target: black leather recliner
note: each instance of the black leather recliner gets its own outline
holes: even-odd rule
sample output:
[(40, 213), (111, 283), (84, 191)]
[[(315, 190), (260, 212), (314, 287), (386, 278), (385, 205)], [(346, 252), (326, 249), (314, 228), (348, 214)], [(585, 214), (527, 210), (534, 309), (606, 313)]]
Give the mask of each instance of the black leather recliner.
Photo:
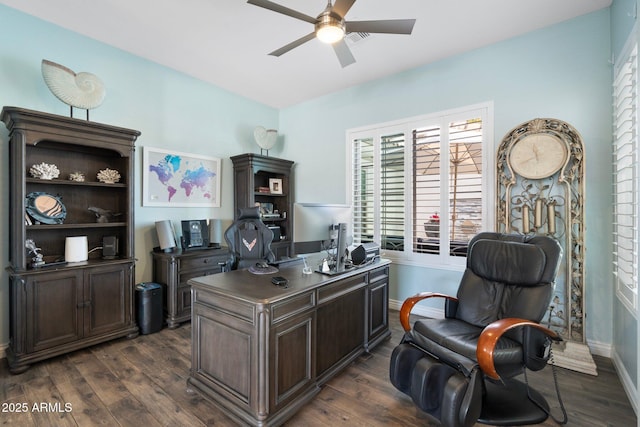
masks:
[[(470, 241), (466, 267), (456, 297), (428, 292), (411, 297), (404, 301), (399, 317), (406, 334), (393, 352), (390, 363), (390, 380), (397, 389), (410, 396), (418, 407), (447, 427), (470, 426), (477, 422), (495, 425), (520, 425), (541, 423), (548, 417), (549, 407), (542, 395), (515, 377), (526, 369), (539, 370), (547, 365), (552, 340), (561, 341), (559, 335), (539, 323), (548, 308), (563, 251), (556, 240), (545, 236), (525, 236), (485, 232), (477, 235)], [(418, 319), (411, 328), (409, 317), (412, 309), (419, 301), (432, 297), (444, 298), (445, 317), (441, 319)]]
[(237, 220), (225, 231), (224, 236), (232, 256), (231, 269), (240, 269), (250, 267), (263, 262), (270, 263), (275, 261), (275, 257), (271, 249), (271, 245), (273, 238), (273, 232), (261, 221), (258, 207), (248, 208), (240, 209)]

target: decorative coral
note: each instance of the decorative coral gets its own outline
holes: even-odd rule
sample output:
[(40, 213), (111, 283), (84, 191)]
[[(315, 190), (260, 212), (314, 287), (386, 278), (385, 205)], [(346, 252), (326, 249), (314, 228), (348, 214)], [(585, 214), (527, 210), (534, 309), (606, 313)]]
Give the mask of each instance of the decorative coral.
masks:
[(107, 168), (106, 169), (99, 171), (97, 175), (97, 179), (101, 182), (106, 183), (115, 183), (119, 181), (121, 176), (119, 172), (115, 170)]
[(51, 180), (59, 176), (60, 172), (56, 165), (52, 164), (48, 164), (43, 162), (37, 165), (32, 166), (29, 171), (32, 177), (41, 179), (46, 180)]
[(85, 177), (83, 173), (81, 172), (74, 172), (69, 175), (69, 180), (72, 181), (79, 182), (83, 182), (85, 181)]

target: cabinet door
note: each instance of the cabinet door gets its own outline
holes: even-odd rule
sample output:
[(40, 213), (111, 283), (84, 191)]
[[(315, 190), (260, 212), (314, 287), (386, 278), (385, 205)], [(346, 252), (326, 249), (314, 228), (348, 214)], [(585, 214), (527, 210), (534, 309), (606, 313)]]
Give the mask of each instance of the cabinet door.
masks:
[(65, 271), (29, 276), (26, 283), (26, 304), (27, 352), (33, 352), (38, 351), (75, 341), (82, 337), (82, 321), (79, 308), (83, 306), (82, 281), (82, 272), (78, 270), (69, 270)]
[(371, 342), (382, 336), (389, 334), (389, 268), (385, 267), (369, 273), (369, 279), (370, 283), (367, 287), (368, 310), (367, 327), (367, 342), (365, 347), (368, 352)]
[(85, 274), (85, 294), (84, 331), (86, 336), (95, 335), (127, 327), (131, 321), (131, 302), (132, 288), (130, 267), (129, 263), (88, 269)]
[(180, 318), (189, 315), (191, 312), (191, 290), (190, 286), (187, 285), (183, 286), (179, 286), (177, 289), (176, 298), (175, 317)]
[(313, 312), (308, 312), (292, 318), (280, 324), (272, 330), (271, 337), (273, 341), (270, 360), (271, 366), (271, 372), (269, 382), (271, 389), (270, 391), (272, 410), (277, 410), (311, 386), (314, 378), (313, 373), (313, 331), (314, 319)]
[(190, 279), (220, 273), (223, 267), (213, 264), (210, 270), (188, 271), (183, 272), (181, 271), (179, 275), (179, 283), (176, 292), (176, 302), (175, 300), (176, 307), (174, 307), (175, 313), (175, 317), (178, 318), (190, 315), (191, 311), (191, 288), (188, 282)]
[(316, 375), (319, 377), (332, 371), (341, 369), (343, 364), (348, 363), (349, 359), (361, 349), (365, 342), (365, 322), (366, 310), (365, 306), (366, 290), (366, 275), (359, 275), (324, 287), (318, 290), (317, 329), (317, 359), (316, 363), (317, 367)]

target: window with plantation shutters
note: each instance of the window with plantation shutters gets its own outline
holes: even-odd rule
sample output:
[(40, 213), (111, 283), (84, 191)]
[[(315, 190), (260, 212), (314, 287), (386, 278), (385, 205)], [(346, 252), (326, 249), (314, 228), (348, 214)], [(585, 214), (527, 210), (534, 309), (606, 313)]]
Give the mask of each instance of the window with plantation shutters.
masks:
[(353, 139), (351, 156), (353, 160), (353, 166), (351, 178), (352, 184), (352, 201), (354, 221), (353, 228), (354, 241), (358, 243), (367, 243), (373, 241), (375, 232), (374, 181), (374, 173), (373, 152), (374, 146), (372, 138)]
[[(445, 122), (445, 126), (432, 126), (413, 130), (414, 182), (413, 186), (414, 198), (413, 210), (414, 228), (413, 244), (415, 252), (442, 254), (442, 248), (447, 248), (451, 256), (464, 256), (467, 242), (482, 228), (482, 201), (483, 197), (482, 180), (482, 119), (478, 117), (471, 117), (465, 120)], [(449, 166), (441, 169), (441, 162)], [(443, 150), (447, 156), (442, 156)], [(442, 171), (446, 176), (440, 176)]]
[(421, 264), (463, 264), (468, 242), (479, 231), (492, 229), (493, 209), (488, 208), (493, 194), (493, 173), (487, 174), (487, 164), (494, 168), (492, 140), (487, 129), (491, 129), (492, 105), (483, 105), (354, 130), (348, 132), (351, 199), (354, 209), (354, 243), (375, 242), (380, 244), (386, 256), (400, 260), (415, 261)]
[(637, 78), (637, 44), (633, 43), (625, 50), (620, 62), (616, 65), (613, 88), (613, 200), (614, 217), (613, 230), (613, 269), (617, 296), (632, 312), (637, 312), (638, 306), (638, 198), (639, 194), (638, 181), (638, 157)]
[(403, 133), (388, 135), (383, 135), (380, 140), (380, 242), (383, 247), (387, 247), (391, 250), (398, 250), (404, 248), (405, 212), (405, 202), (404, 187), (405, 179), (404, 150), (405, 142)]
[(413, 219), (412, 226), (413, 230), (412, 237), (412, 251), (417, 252), (440, 254), (440, 245), (425, 245), (424, 241), (439, 239), (440, 235), (441, 193), (440, 161), (441, 143), (440, 125), (433, 125), (412, 131), (413, 177), (414, 175), (412, 215)]

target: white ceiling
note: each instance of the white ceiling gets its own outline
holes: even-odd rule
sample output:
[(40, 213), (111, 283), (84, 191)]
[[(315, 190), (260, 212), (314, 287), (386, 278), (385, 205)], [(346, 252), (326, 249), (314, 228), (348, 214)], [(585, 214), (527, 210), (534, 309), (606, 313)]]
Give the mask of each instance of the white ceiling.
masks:
[[(285, 107), (319, 96), (516, 36), (609, 6), (612, 0), (358, 0), (346, 16), (347, 20), (374, 20), (416, 18), (412, 36), (375, 34), (350, 47), (357, 63), (342, 69), (331, 47), (314, 39), (280, 57), (268, 56), (270, 52), (313, 31), (312, 24), (248, 4), (242, 0), (1, 0), (0, 3), (221, 87), (233, 92), (277, 108)], [(326, 0), (272, 0), (277, 3), (315, 17), (326, 7)], [(100, 75), (99, 70), (83, 69), (77, 64), (64, 64), (77, 71), (87, 71)]]

